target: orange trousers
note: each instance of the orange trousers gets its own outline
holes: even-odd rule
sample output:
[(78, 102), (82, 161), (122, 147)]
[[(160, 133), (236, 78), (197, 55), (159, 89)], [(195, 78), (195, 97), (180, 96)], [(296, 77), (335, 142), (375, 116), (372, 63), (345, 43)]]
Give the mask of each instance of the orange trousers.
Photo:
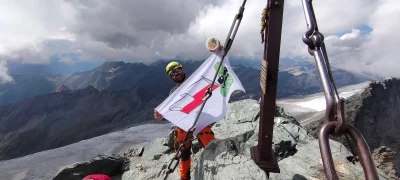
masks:
[[(191, 141), (188, 141), (184, 146), (181, 156), (180, 167), (180, 173), (181, 179), (185, 180), (189, 180), (190, 178), (191, 152), (191, 145), (192, 145)], [(197, 136), (199, 141), (201, 144), (203, 148), (207, 146), (209, 142), (216, 138), (215, 137), (213, 131), (211, 130), (211, 126), (208, 126), (201, 130)], [(181, 145), (187, 132), (177, 127), (177, 141), (179, 142), (179, 146)]]

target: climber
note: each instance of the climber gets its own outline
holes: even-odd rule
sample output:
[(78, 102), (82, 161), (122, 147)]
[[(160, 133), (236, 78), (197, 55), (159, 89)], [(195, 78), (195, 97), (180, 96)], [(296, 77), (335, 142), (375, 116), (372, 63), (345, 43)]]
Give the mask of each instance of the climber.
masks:
[[(166, 73), (178, 84), (170, 90), (170, 95), (187, 79), (183, 66), (179, 63), (175, 61), (171, 61), (166, 67)], [(184, 144), (181, 157), (180, 168), (180, 175), (182, 180), (190, 179), (191, 150), (192, 142), (188, 141), (188, 142)], [(211, 128), (212, 124), (204, 128), (198, 133), (197, 137), (203, 148), (207, 146), (209, 142), (215, 139), (214, 134)], [(187, 132), (182, 129), (178, 127), (174, 127), (175, 135), (176, 133), (175, 141), (177, 140), (180, 146), (185, 137)], [(164, 120), (163, 116), (156, 111), (154, 111), (154, 116), (156, 120)], [(223, 49), (221, 45), (218, 50)], [(210, 52), (214, 52), (212, 49)]]

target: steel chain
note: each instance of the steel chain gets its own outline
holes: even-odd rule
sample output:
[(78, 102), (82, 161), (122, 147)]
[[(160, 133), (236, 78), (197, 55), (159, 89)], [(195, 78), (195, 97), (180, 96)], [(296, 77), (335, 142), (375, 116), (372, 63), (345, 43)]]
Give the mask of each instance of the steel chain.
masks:
[[(361, 163), (366, 179), (370, 180), (374, 180), (378, 179), (377, 171), (371, 157), (371, 153), (367, 144), (361, 133), (353, 126), (345, 123), (344, 106), (344, 99), (339, 97), (335, 85), (330, 67), (324, 42), (324, 36), (319, 32), (315, 16), (312, 5), (312, 0), (302, 0), (305, 17), (308, 29), (302, 38), (304, 43), (308, 46), (308, 51), (310, 55), (314, 56), (326, 99), (326, 110), (324, 123), (320, 131), (319, 138), (320, 151), (327, 179), (332, 180), (337, 180), (338, 178), (334, 165), (329, 144), (329, 136), (330, 134), (338, 136), (345, 134), (345, 136), (350, 135), (350, 136), (357, 148), (357, 153), (358, 157), (361, 161)], [(351, 143), (349, 143), (351, 150), (354, 154), (354, 151)]]

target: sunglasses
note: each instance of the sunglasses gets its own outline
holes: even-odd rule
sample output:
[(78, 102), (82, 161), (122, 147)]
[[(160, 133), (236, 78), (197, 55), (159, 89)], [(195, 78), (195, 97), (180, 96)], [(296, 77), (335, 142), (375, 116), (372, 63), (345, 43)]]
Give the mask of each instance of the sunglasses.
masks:
[(182, 68), (180, 67), (179, 67), (175, 69), (169, 74), (171, 77), (180, 72)]

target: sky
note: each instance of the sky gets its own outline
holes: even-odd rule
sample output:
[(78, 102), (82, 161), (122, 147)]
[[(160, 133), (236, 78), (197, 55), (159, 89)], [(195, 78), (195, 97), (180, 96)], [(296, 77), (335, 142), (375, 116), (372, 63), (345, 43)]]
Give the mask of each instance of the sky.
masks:
[[(133, 1), (115, 0), (95, 1), (62, 0), (14, 1), (0, 0), (0, 83), (8, 82), (12, 80), (7, 70), (7, 62), (14, 61), (25, 63), (49, 63), (51, 59), (57, 59), (67, 65), (87, 61), (109, 61), (152, 62), (162, 59), (172, 59), (178, 57), (195, 60), (203, 60), (210, 55), (206, 48), (205, 42), (208, 37), (215, 37), (224, 42), (231, 26), (234, 17), (243, 1), (239, 0), (205, 0), (201, 1), (189, 0), (137, 0)], [(398, 41), (400, 41), (400, 34), (395, 31), (400, 28), (400, 1), (392, 0), (326, 0), (313, 2), (315, 12), (320, 32), (324, 35), (329, 59), (332, 66), (355, 72), (363, 72), (385, 77), (391, 76), (400, 77), (399, 65), (397, 57)], [(266, 4), (267, 0), (247, 0), (245, 7), (244, 16), (229, 54), (230, 57), (242, 57), (259, 60), (263, 52), (260, 36), (260, 21), (262, 11)], [(280, 58), (285, 58), (314, 60), (312, 56), (308, 54), (307, 47), (302, 41), (302, 37), (307, 29), (301, 0), (285, 0)]]

